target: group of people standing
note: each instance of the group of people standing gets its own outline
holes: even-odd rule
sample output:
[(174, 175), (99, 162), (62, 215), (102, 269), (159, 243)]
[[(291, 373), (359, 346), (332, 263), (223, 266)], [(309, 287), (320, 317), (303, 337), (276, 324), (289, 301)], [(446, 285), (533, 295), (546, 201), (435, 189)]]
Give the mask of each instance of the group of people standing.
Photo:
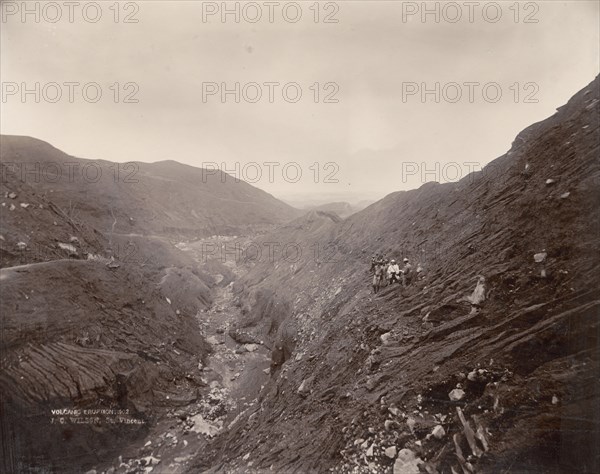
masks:
[(410, 285), (413, 276), (412, 267), (408, 258), (403, 258), (403, 265), (402, 269), (394, 259), (389, 260), (383, 255), (372, 255), (371, 264), (371, 272), (373, 275), (373, 287), (374, 293), (378, 293), (379, 289), (383, 286), (395, 283), (401, 284), (405, 287)]

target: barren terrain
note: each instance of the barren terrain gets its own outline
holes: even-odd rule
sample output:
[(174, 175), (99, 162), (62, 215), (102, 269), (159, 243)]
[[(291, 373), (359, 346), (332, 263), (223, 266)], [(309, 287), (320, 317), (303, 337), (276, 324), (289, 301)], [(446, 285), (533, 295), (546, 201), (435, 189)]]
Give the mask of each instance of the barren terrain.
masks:
[[(34, 186), (14, 173), (14, 163), (65, 159), (58, 150), (33, 140), (2, 136), (1, 325), (3, 472), (131, 473), (222, 472), (492, 473), (501, 472), (599, 472), (600, 416), (598, 323), (600, 166), (599, 82), (598, 78), (546, 120), (521, 131), (506, 154), (456, 183), (428, 183), (416, 190), (394, 193), (345, 219), (325, 208), (301, 213), (248, 185), (224, 191), (214, 182), (216, 197), (192, 193), (197, 175), (176, 163), (148, 164), (135, 187), (110, 179), (99, 192), (80, 183)], [(409, 287), (388, 286), (375, 296), (370, 288), (370, 258), (377, 251), (397, 260), (407, 256), (420, 272)]]

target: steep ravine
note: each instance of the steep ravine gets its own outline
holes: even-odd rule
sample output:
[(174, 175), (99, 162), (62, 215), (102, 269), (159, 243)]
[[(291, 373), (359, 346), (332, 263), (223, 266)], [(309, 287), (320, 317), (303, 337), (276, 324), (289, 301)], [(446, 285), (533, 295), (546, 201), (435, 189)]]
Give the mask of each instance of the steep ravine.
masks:
[(207, 357), (194, 368), (201, 386), (195, 397), (181, 401), (180, 406), (168, 409), (144, 436), (122, 450), (118, 457), (94, 466), (95, 472), (122, 473), (174, 473), (189, 472), (191, 461), (210, 450), (211, 441), (217, 434), (225, 432), (242, 414), (256, 409), (258, 395), (269, 379), (271, 357), (269, 349), (258, 339), (253, 342), (244, 338), (244, 332), (235, 332), (241, 318), (241, 310), (233, 291), (233, 280), (244, 274), (244, 268), (238, 268), (234, 259), (227, 262), (216, 260), (206, 262), (199, 250), (203, 243), (220, 244), (218, 239), (205, 239), (201, 241), (177, 245), (201, 268), (213, 270), (209, 275), (220, 283), (212, 289), (212, 304), (208, 309), (198, 311), (196, 317), (198, 334), (210, 344), (211, 348)]
[[(25, 262), (25, 267), (14, 267), (25, 255), (14, 252), (4, 253), (10, 268), (0, 269), (3, 291), (3, 358), (2, 386), (9, 395), (13, 453), (29, 455), (16, 461), (56, 472), (80, 472), (92, 467), (98, 473), (249, 472), (442, 474), (503, 472), (594, 473), (600, 470), (596, 447), (600, 444), (599, 341), (600, 232), (599, 87), (598, 79), (577, 94), (552, 117), (521, 132), (509, 150), (488, 170), (449, 184), (428, 183), (417, 190), (395, 193), (344, 220), (316, 210), (253, 240), (257, 244), (295, 242), (304, 252), (296, 262), (279, 256), (273, 261), (205, 261), (203, 241), (176, 245), (164, 238), (124, 232), (110, 237), (134, 247), (142, 259), (132, 265), (101, 258)], [(49, 408), (67, 406), (120, 406), (146, 422), (142, 427), (54, 427), (50, 430)], [(369, 257), (377, 251), (397, 259), (407, 256), (424, 270), (409, 288), (387, 287), (375, 296), (370, 289)], [(40, 199), (37, 207), (12, 210), (11, 244), (32, 209), (60, 231), (60, 244), (80, 229), (78, 253), (89, 253), (105, 244)], [(34, 192), (20, 187), (18, 193), (35, 198)]]
[[(483, 171), (448, 184), (429, 183), (414, 191), (395, 193), (340, 222), (315, 212), (282, 226), (256, 242), (297, 243), (302, 249), (329, 248), (335, 250), (316, 256), (308, 250), (298, 261), (257, 262), (236, 286), (245, 312), (243, 322), (261, 334), (271, 334), (279, 366), (261, 395), (259, 411), (242, 417), (229, 431), (217, 437), (208, 456), (197, 457), (189, 472), (351, 472), (438, 473), (505, 472), (596, 473), (600, 468), (596, 447), (600, 442), (600, 389), (597, 379), (599, 369), (600, 205), (600, 91), (598, 78), (547, 119), (521, 132), (508, 152)], [(410, 288), (388, 287), (375, 297), (370, 290), (369, 260), (376, 251), (397, 259), (407, 256), (424, 270)]]

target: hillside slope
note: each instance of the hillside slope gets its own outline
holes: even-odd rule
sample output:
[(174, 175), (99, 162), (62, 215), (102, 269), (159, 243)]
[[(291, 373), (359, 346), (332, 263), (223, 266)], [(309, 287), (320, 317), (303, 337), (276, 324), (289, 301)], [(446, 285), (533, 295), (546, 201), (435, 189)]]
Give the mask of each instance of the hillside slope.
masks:
[[(285, 226), (255, 242), (257, 246), (293, 244), (302, 251), (299, 258), (281, 253), (274, 258), (248, 262), (250, 273), (236, 289), (246, 318), (240, 324), (270, 338), (273, 345), (272, 378), (255, 410), (248, 411), (230, 431), (217, 440), (212, 456), (198, 458), (195, 467), (256, 473), (269, 468), (277, 472), (392, 472), (396, 473), (521, 472), (598, 472), (600, 468), (597, 447), (600, 443), (599, 336), (600, 231), (599, 86), (598, 77), (551, 117), (520, 132), (508, 153), (457, 183), (429, 183), (414, 191), (395, 193), (340, 222), (325, 214), (314, 213)], [(397, 259), (406, 256), (425, 270), (410, 288), (387, 287), (374, 297), (370, 288), (369, 257), (377, 251)]]
[[(211, 350), (198, 326), (197, 313), (212, 306), (215, 281), (184, 253), (169, 243), (170, 230), (163, 236), (144, 236), (136, 232), (160, 230), (138, 218), (122, 227), (106, 223), (107, 203), (115, 203), (114, 216), (129, 212), (129, 204), (118, 199), (145, 199), (121, 183), (108, 180), (93, 190), (93, 185), (69, 180), (52, 183), (49, 163), (60, 164), (72, 159), (41, 141), (2, 137), (2, 154), (0, 192), (0, 356), (2, 367), (0, 378), (0, 425), (2, 432), (1, 472), (80, 472), (118, 454), (124, 446), (139, 440), (170, 410), (206, 396), (207, 389), (198, 370)], [(10, 156), (25, 151), (32, 164), (38, 158), (41, 171), (22, 175)], [(258, 207), (257, 216), (243, 217), (259, 225), (266, 211)], [(197, 219), (198, 232), (215, 232), (204, 220)], [(175, 164), (159, 171), (165, 175), (183, 165)], [(71, 409), (71, 416), (52, 412)], [(182, 216), (162, 220), (171, 224)], [(94, 416), (81, 415), (89, 409)]]
[[(108, 266), (101, 260), (56, 260), (2, 269), (0, 275), (2, 285), (0, 350), (3, 370), (0, 376), (3, 438), (3, 472), (27, 472), (39, 468), (46, 472), (82, 472), (84, 466), (92, 465), (123, 445), (143, 435), (165, 408), (195, 399), (202, 384), (197, 374), (198, 361), (207, 356), (209, 347), (197, 329), (196, 310), (189, 311), (175, 295), (154, 284), (150, 275), (130, 268)], [(121, 411), (126, 422), (115, 416), (83, 416), (83, 410)], [(80, 410), (81, 415), (68, 417), (53, 416), (52, 410)]]
[(101, 233), (69, 215), (69, 209), (63, 209), (41, 193), (37, 192), (31, 185), (18, 179), (17, 175), (2, 163), (0, 167), (2, 174), (0, 185), (0, 268), (4, 267), (66, 258), (85, 259), (88, 255), (103, 254), (109, 242)]
[(263, 191), (220, 171), (209, 172), (173, 161), (164, 161), (150, 164), (138, 162), (122, 164), (101, 160), (86, 160), (68, 155), (42, 141), (28, 137), (3, 135), (0, 139), (0, 155), (2, 162), (15, 172), (23, 181), (35, 187), (38, 193), (50, 197), (59, 206), (84, 220), (107, 235), (111, 233), (176, 235), (195, 237), (217, 234), (246, 233), (248, 229), (280, 223), (298, 216), (300, 212)]

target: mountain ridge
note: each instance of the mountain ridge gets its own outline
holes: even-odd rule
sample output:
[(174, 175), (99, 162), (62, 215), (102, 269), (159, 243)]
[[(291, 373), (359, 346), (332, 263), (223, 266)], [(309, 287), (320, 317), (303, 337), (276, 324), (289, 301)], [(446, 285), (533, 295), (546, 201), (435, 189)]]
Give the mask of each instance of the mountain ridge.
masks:
[(254, 226), (262, 227), (279, 224), (302, 213), (279, 200), (268, 193), (218, 170), (206, 170), (174, 161), (116, 163), (105, 160), (90, 160), (66, 154), (46, 142), (28, 137), (2, 135), (0, 139), (0, 155), (5, 165), (9, 165), (27, 181), (34, 182), (39, 193), (48, 194), (53, 193), (53, 200), (63, 207), (77, 205), (85, 219), (92, 225), (106, 233), (114, 232), (168, 235), (190, 238), (222, 233), (246, 233)]

